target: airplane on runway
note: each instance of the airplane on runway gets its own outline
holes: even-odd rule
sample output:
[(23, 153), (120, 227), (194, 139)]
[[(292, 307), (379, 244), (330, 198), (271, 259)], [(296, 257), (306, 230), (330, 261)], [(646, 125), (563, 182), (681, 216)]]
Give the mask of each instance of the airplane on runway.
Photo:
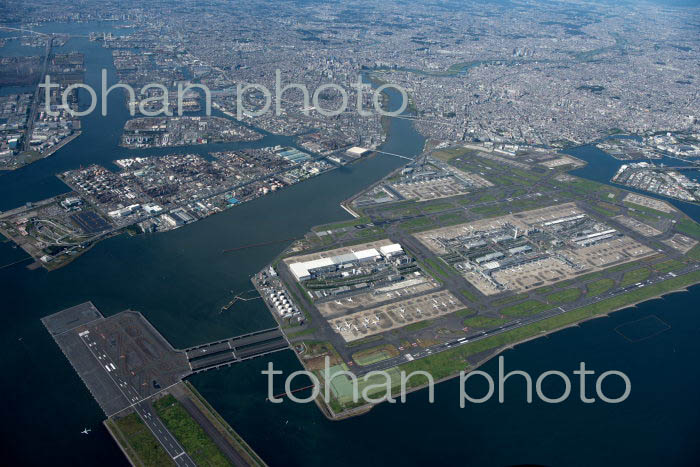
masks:
[(85, 428), (81, 433), (85, 435), (89, 434), (89, 433), (91, 430), (92, 429)]

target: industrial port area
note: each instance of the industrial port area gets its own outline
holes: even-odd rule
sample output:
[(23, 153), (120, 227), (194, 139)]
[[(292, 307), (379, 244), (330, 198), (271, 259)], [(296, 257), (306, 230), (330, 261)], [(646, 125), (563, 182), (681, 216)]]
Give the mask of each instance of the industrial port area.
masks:
[(636, 162), (622, 165), (612, 179), (613, 182), (656, 194), (688, 202), (700, 202), (700, 183), (683, 174), (681, 170), (689, 170), (697, 172), (700, 167), (693, 165), (684, 168), (672, 167), (667, 167), (649, 162)]
[[(259, 466), (472, 465), (698, 465), (698, 352), (700, 273), (700, 92), (700, 10), (693, 0), (653, 0), (649, 2), (519, 1), (275, 1), (271, 0), (147, 2), (7, 0), (0, 2), (0, 266), (5, 306), (4, 344), (7, 465)], [(581, 364), (574, 386), (563, 370)]]
[[(61, 53), (51, 54), (52, 47), (60, 45), (58, 38), (49, 37), (41, 41), (45, 48), (43, 57), (35, 56), (1, 57), (0, 61), (3, 71), (0, 81), (0, 86), (8, 86), (8, 89), (32, 89), (24, 85), (31, 83), (36, 85), (32, 92), (13, 93), (0, 96), (0, 170), (14, 170), (49, 156), (82, 134), (80, 119), (72, 113), (78, 110), (78, 100), (77, 89), (71, 86), (83, 83), (85, 69), (83, 53)], [(42, 82), (45, 75), (52, 81), (51, 89), (41, 90), (37, 84)]]
[[(471, 144), (434, 148), (342, 204), (356, 216), (354, 220), (316, 227), (252, 279), (253, 283), (297, 353), (302, 364), (330, 389), (332, 400), (318, 403), (328, 418), (345, 418), (370, 409), (372, 404), (352, 399), (350, 373), (358, 378), (360, 391), (372, 385), (371, 397), (387, 397), (399, 390), (401, 371), (425, 370), (438, 380), (455, 376), (460, 370), (473, 369), (512, 344), (696, 283), (700, 277), (699, 226), (667, 202), (572, 176), (567, 172), (585, 163), (569, 155), (519, 149), (508, 151)], [(327, 357), (334, 371), (348, 371), (324, 382), (323, 362)], [(375, 376), (361, 379), (374, 370), (384, 370), (392, 377), (386, 384)], [(420, 388), (428, 381), (417, 377), (408, 388)]]
[(0, 214), (0, 232), (21, 247), (37, 261), (37, 265), (52, 269), (65, 265), (98, 241), (127, 229), (134, 233), (168, 231), (333, 169), (338, 165), (291, 147), (273, 147), (211, 153), (211, 161), (194, 154), (176, 154), (161, 156), (118, 159), (113, 163), (121, 169), (117, 172), (95, 165), (58, 174), (59, 178), (72, 189), (70, 193), (23, 206)]
[(185, 117), (163, 117), (139, 118), (128, 120), (125, 124), (121, 140), (121, 146), (134, 149), (141, 149), (157, 147), (190, 146), (194, 145), (227, 142), (255, 141), (263, 137), (260, 133), (239, 124), (228, 118), (212, 117), (187, 116)]

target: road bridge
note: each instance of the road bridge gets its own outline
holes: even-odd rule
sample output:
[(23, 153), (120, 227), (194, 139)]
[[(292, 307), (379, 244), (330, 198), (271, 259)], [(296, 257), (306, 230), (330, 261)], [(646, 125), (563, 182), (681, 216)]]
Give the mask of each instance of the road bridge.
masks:
[(184, 350), (192, 372), (197, 373), (258, 357), (289, 348), (289, 344), (279, 327), (267, 329), (253, 332), (230, 338), (196, 346)]

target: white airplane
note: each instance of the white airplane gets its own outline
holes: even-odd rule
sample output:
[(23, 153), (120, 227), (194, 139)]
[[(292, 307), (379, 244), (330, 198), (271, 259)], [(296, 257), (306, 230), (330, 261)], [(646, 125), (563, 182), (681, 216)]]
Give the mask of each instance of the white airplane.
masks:
[(80, 432), (85, 435), (86, 435), (92, 430), (90, 429), (86, 428), (82, 431)]

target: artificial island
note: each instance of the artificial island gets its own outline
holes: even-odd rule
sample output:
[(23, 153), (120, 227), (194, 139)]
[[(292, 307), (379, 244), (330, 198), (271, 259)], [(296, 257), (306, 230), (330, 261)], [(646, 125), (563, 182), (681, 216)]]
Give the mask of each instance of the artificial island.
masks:
[[(316, 399), (329, 418), (342, 418), (366, 412), (372, 405), (353, 400), (351, 377), (343, 374), (324, 381), (324, 362), (330, 360), (331, 374), (344, 370), (358, 377), (360, 391), (373, 384), (372, 397), (382, 398), (400, 390), (399, 372), (426, 371), (437, 381), (456, 376), (461, 370), (471, 370), (515, 344), (700, 282), (700, 226), (667, 202), (573, 176), (567, 172), (585, 164), (575, 157), (543, 150), (519, 151), (513, 154), (490, 150), (482, 145), (469, 144), (435, 148), (343, 203), (355, 220), (316, 227), (253, 278), (254, 283), (306, 369), (314, 373), (322, 385), (329, 385), (331, 400)], [(423, 376), (407, 381), (409, 388), (419, 389), (428, 382)], [(391, 377), (360, 377), (376, 370), (385, 370)]]

